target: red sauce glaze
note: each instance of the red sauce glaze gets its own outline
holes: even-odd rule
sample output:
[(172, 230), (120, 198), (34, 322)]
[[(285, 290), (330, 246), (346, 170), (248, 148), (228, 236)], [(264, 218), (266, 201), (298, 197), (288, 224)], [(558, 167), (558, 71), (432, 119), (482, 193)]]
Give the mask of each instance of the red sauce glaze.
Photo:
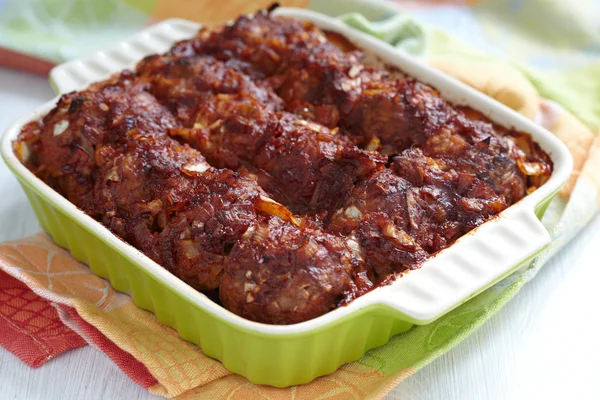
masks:
[(178, 43), (166, 54), (147, 57), (134, 70), (124, 72), (80, 92), (65, 94), (49, 114), (25, 127), (14, 145), (17, 154), (31, 153), (25, 164), (40, 178), (100, 223), (195, 288), (213, 294), (218, 290), (220, 302), (232, 312), (255, 321), (276, 324), (298, 323), (321, 315), (410, 270), (544, 183), (553, 171), (550, 159), (528, 135), (497, 126), (475, 111), (450, 105), (432, 88), (385, 67), (376, 67), (365, 61), (365, 56), (340, 35), (324, 33), (309, 24), (259, 13), (215, 30), (201, 30), (195, 38)]

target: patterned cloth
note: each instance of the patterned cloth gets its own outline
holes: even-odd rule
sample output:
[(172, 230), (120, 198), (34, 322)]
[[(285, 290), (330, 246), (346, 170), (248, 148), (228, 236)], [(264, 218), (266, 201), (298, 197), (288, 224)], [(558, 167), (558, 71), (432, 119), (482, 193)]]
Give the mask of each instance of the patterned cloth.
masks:
[[(39, 367), (52, 358), (68, 350), (83, 346), (87, 343), (78, 335), (61, 322), (57, 311), (49, 301), (37, 295), (22, 282), (0, 271), (0, 345), (13, 353), (30, 366)], [(3, 252), (2, 257), (11, 257)]]
[[(412, 10), (414, 17), (409, 17), (394, 4), (361, 0), (312, 1), (309, 7), (331, 15), (414, 54), (543, 125), (568, 145), (575, 159), (575, 171), (568, 185), (551, 204), (543, 220), (554, 238), (550, 248), (530, 264), (463, 305), (429, 325), (416, 327), (333, 373), (302, 386), (282, 389), (251, 385), (246, 379), (228, 372), (219, 362), (204, 356), (199, 348), (180, 339), (174, 330), (160, 324), (152, 314), (136, 307), (128, 296), (114, 291), (107, 282), (96, 276), (42, 234), (0, 245), (0, 344), (34, 367), (67, 350), (87, 343), (106, 353), (124, 372), (150, 392), (167, 397), (203, 399), (227, 398), (248, 399), (379, 398), (412, 373), (453, 347), (493, 315), (533, 277), (544, 263), (596, 214), (600, 205), (600, 147), (600, 88), (600, 75), (592, 59), (598, 48), (598, 19), (585, 12), (584, 3), (520, 0), (400, 2)], [(57, 0), (0, 0), (0, 42), (21, 58), (11, 64), (39, 72), (50, 65), (36, 63), (40, 56), (55, 63), (128, 35), (154, 19), (175, 16), (219, 22), (266, 2), (228, 2), (196, 1), (191, 7), (188, 1), (72, 0), (65, 3)], [(553, 24), (551, 36), (538, 20), (549, 15), (571, 24)], [(450, 36), (432, 25), (446, 28), (457, 36)], [(552, 56), (559, 49), (563, 57)], [(544, 73), (531, 67), (545, 68)]]

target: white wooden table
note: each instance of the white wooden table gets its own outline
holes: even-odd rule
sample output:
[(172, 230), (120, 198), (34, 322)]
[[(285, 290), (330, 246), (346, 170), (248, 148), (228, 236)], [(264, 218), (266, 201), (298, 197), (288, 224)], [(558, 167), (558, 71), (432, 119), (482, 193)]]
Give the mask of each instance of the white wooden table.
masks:
[[(451, 400), (488, 399), (600, 399), (600, 339), (598, 333), (600, 326), (600, 292), (598, 288), (600, 280), (600, 220), (598, 216), (583, 232), (564, 249), (502, 310), (480, 329), (451, 351), (403, 382), (389, 394), (388, 399), (447, 399)], [(153, 397), (134, 383), (103, 354), (87, 346), (64, 354), (38, 369), (32, 369), (0, 347), (0, 399), (145, 399)], [(23, 73), (0, 69), (0, 133), (15, 119), (52, 97), (51, 90), (45, 79)], [(0, 162), (0, 241), (22, 237), (40, 229), (25, 196), (5, 165)]]

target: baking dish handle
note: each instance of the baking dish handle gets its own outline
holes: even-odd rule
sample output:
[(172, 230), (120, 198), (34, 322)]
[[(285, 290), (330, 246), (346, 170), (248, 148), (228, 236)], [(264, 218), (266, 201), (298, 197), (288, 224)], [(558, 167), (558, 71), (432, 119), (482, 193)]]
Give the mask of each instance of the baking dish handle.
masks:
[(197, 23), (180, 19), (168, 19), (152, 26), (142, 31), (125, 41), (101, 51), (94, 52), (85, 57), (58, 65), (52, 69), (49, 75), (49, 81), (56, 94), (62, 94), (82, 89), (93, 83), (107, 78), (111, 75), (122, 70), (135, 67), (136, 63), (144, 57), (150, 54), (160, 53), (166, 51), (177, 41), (188, 38), (193, 37), (200, 27)]
[(534, 208), (523, 203), (515, 205), (463, 237), (428, 261), (419, 270), (411, 271), (380, 292), (379, 302), (389, 308), (394, 313), (401, 313), (400, 319), (416, 324), (425, 324), (434, 320), (488, 288), (519, 268), (529, 264), (532, 259), (548, 247), (551, 241), (549, 233), (535, 214)]

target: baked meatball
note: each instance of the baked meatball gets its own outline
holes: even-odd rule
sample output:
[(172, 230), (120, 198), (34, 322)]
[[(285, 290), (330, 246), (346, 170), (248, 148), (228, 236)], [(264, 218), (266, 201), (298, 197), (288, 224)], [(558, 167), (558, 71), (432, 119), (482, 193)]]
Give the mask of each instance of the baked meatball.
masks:
[(278, 218), (270, 218), (256, 225), (254, 229), (246, 233), (245, 240), (233, 249), (227, 261), (220, 289), (220, 300), (226, 308), (243, 317), (260, 322), (274, 324), (289, 324), (301, 322), (329, 312), (335, 308), (352, 293), (368, 290), (370, 283), (364, 276), (356, 272), (362, 269), (359, 255), (355, 254), (344, 238), (337, 237), (312, 228), (300, 228), (286, 223)]

